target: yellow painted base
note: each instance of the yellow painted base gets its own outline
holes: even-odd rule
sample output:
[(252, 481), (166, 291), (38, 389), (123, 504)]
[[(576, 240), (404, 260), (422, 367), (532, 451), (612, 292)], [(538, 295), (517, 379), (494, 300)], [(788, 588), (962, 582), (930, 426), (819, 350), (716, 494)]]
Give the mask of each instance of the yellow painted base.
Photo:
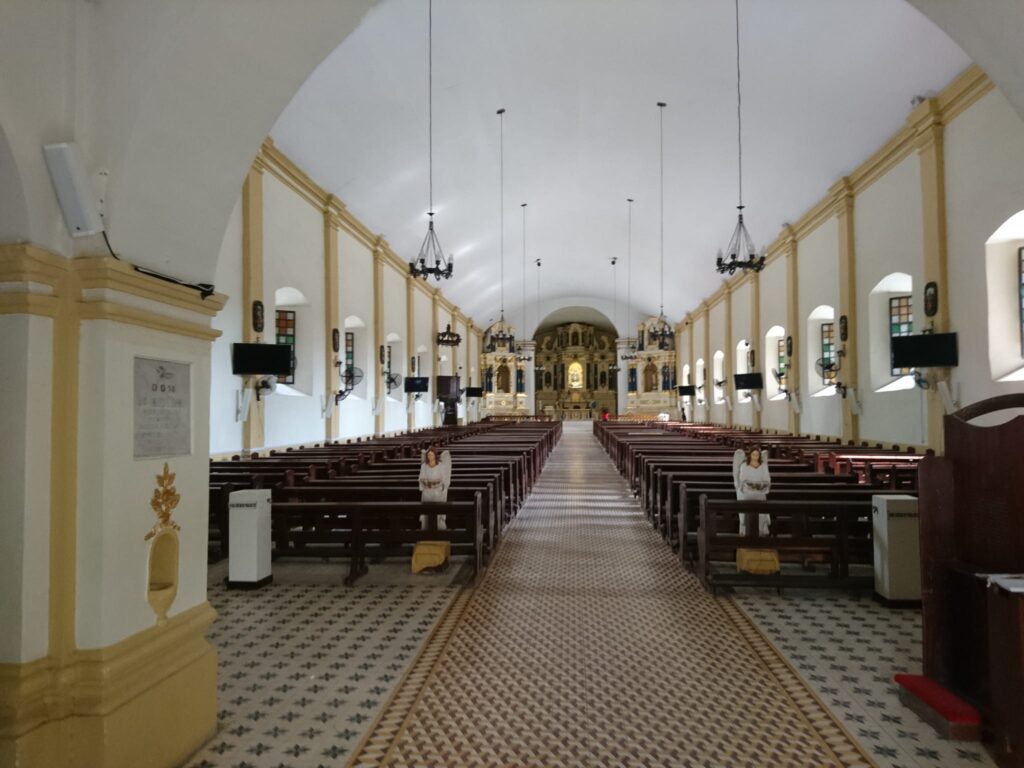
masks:
[(450, 559), (451, 546), (449, 541), (421, 541), (416, 543), (413, 551), (411, 569), (414, 574), (429, 568), (436, 568), (442, 566)]
[(134, 768), (172, 768), (180, 765), (214, 735), (216, 728), (216, 651), (211, 647), (208, 651), (139, 695), (104, 715), (71, 717), (46, 723), (16, 739), (0, 741), (0, 766), (7, 768)]

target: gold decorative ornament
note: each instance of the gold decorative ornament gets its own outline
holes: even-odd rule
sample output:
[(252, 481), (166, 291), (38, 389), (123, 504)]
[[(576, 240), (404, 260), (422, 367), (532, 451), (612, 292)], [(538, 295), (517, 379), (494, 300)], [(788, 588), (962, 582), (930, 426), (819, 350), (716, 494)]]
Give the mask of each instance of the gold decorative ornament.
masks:
[(161, 530), (169, 528), (180, 531), (180, 526), (175, 522), (171, 520), (171, 514), (180, 502), (180, 496), (174, 486), (176, 474), (169, 471), (169, 465), (165, 462), (162, 474), (156, 476), (157, 486), (149, 504), (158, 517), (158, 521), (146, 535), (144, 540), (148, 541), (157, 535)]

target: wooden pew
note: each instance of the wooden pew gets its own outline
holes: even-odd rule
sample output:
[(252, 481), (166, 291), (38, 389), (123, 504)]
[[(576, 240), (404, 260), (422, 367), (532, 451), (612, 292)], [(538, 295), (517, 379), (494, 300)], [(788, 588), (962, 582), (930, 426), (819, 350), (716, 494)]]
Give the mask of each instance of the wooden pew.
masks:
[[(722, 586), (753, 585), (778, 587), (823, 587), (867, 589), (873, 586), (873, 573), (852, 575), (850, 565), (870, 565), (872, 561), (871, 520), (871, 501), (833, 501), (761, 502), (710, 499), (705, 496), (701, 498), (697, 574), (707, 590), (714, 593)], [(772, 576), (735, 572), (735, 557), (737, 548), (776, 549), (782, 558), (800, 560), (815, 556), (825, 557), (829, 564), (829, 574), (784, 572)], [(769, 514), (773, 526), (784, 521), (790, 534), (757, 535), (756, 514)], [(747, 536), (739, 536), (736, 532), (739, 514), (750, 514)]]

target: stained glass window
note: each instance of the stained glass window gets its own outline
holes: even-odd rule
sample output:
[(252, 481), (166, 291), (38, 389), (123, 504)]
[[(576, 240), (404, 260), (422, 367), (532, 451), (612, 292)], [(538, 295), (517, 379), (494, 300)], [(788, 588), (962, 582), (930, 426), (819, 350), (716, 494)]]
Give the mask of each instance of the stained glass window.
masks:
[(786, 347), (785, 338), (779, 338), (777, 342), (777, 369), (779, 376), (779, 389), (787, 389)]
[(822, 384), (826, 386), (835, 384), (836, 376), (835, 365), (837, 361), (835, 342), (834, 322), (821, 323), (821, 359), (824, 367), (822, 375)]
[(281, 377), (280, 382), (285, 384), (294, 385), (295, 381), (295, 370), (296, 358), (295, 354), (296, 332), (296, 312), (291, 310), (276, 310), (276, 343), (291, 345), (291, 367), (287, 376)]
[[(894, 296), (889, 299), (890, 337), (911, 335), (913, 322), (911, 303), (911, 296)], [(894, 376), (902, 376), (912, 373), (912, 368), (892, 368), (890, 373)]]
[(627, 383), (628, 387), (627, 392), (637, 392), (637, 370), (635, 366), (630, 366), (628, 372), (628, 378)]

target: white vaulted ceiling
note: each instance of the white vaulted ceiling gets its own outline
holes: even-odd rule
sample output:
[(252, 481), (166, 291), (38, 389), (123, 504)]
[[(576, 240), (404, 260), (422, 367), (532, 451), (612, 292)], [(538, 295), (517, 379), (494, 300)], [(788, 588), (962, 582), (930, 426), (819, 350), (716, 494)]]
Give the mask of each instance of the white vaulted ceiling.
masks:
[[(634, 197), (632, 299), (637, 310), (652, 315), (659, 305), (658, 100), (665, 101), (665, 312), (677, 320), (719, 285), (713, 259), (734, 228), (737, 187), (734, 3), (723, 0), (434, 0), (434, 203), (437, 231), (444, 249), (455, 254), (455, 276), (441, 285), (444, 293), (482, 326), (497, 318), (500, 302), (498, 124), (495, 110), (505, 107), (505, 307), (511, 321), (519, 317), (522, 292), (522, 202), (528, 202), (526, 302), (536, 302), (535, 257), (543, 257), (542, 301), (574, 296), (612, 299), (610, 256), (618, 255), (619, 303), (626, 287), (626, 197)], [(744, 142), (744, 198), (748, 228), (761, 246), (823, 196), (830, 184), (864, 160), (903, 124), (914, 96), (935, 94), (971, 62), (947, 36), (903, 0), (741, 0)], [(427, 208), (427, 0), (384, 0), (304, 84), (271, 132), (276, 144), (406, 259), (415, 257), (425, 232)]]

